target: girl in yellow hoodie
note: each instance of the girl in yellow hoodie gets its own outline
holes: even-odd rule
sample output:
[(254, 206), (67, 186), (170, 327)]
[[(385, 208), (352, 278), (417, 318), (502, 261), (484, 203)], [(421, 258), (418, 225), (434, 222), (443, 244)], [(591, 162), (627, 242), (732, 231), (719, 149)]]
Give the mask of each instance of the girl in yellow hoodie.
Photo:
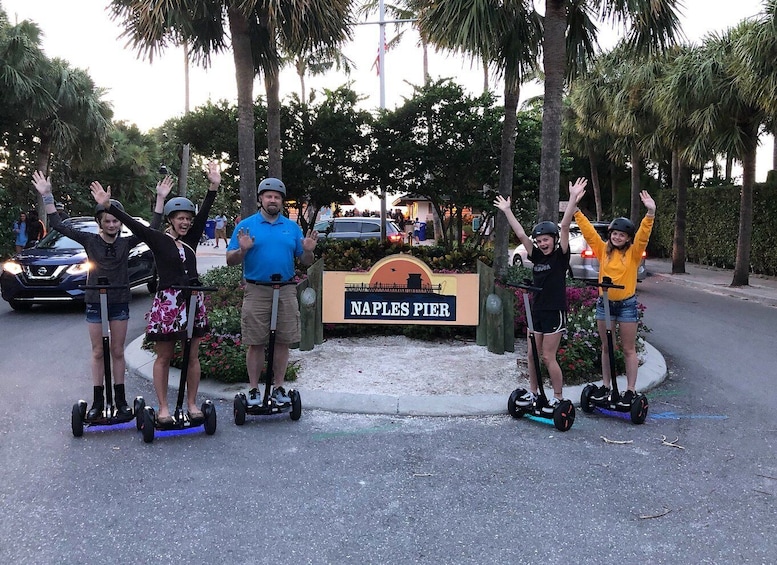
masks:
[[(638, 366), (636, 347), (638, 320), (637, 300), (635, 295), (638, 269), (652, 230), (656, 208), (655, 202), (647, 191), (641, 191), (640, 197), (647, 210), (638, 230), (628, 218), (617, 218), (610, 223), (607, 241), (603, 241), (584, 214), (577, 209), (574, 217), (585, 239), (599, 261), (599, 283), (607, 276), (617, 285), (623, 285), (624, 289), (609, 289), (608, 294), (610, 306), (612, 336), (616, 336), (615, 325), (619, 324), (621, 347), (625, 358), (627, 389), (619, 401), (620, 405), (629, 406), (634, 398)], [(602, 344), (602, 367), (603, 385), (593, 392), (590, 398), (594, 400), (604, 400), (610, 396), (610, 371), (603, 298), (601, 289), (597, 304), (596, 315), (598, 330)], [(585, 192), (584, 185), (570, 186), (570, 206), (576, 207)]]

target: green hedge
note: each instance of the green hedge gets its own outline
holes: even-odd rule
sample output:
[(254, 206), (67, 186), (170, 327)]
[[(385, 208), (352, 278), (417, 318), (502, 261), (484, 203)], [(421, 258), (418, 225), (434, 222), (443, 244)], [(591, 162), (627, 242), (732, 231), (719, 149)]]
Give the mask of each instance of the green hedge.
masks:
[[(723, 268), (733, 268), (736, 260), (740, 202), (740, 187), (723, 186), (708, 188), (693, 188), (688, 191), (686, 238), (686, 261)], [(777, 216), (777, 182), (755, 185), (753, 196), (753, 208), (754, 212), (752, 241), (750, 257), (750, 272), (759, 274), (777, 275), (777, 228), (773, 219)], [(659, 192), (657, 217), (648, 251), (651, 256), (671, 257), (676, 209), (676, 192), (666, 189)]]

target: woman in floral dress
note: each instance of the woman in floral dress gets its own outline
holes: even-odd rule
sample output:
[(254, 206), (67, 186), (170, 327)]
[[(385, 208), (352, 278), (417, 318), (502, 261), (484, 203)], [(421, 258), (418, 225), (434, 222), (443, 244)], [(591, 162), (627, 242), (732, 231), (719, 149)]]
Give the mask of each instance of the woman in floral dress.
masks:
[[(198, 213), (191, 201), (183, 197), (172, 198), (165, 204), (163, 213), (168, 223), (166, 231), (162, 232), (148, 228), (122, 211), (110, 209), (110, 187), (103, 189), (99, 182), (93, 182), (90, 187), (97, 204), (103, 204), (108, 212), (114, 215), (150, 247), (154, 255), (159, 278), (158, 289), (147, 317), (146, 338), (154, 343), (156, 357), (153, 368), (153, 381), (159, 404), (156, 421), (163, 426), (172, 422), (167, 399), (169, 370), (174, 351), (175, 342), (186, 340), (187, 306), (184, 293), (172, 287), (188, 286), (198, 279), (196, 248), (204, 231), (210, 209), (214, 201), (221, 178), (217, 163), (211, 162), (208, 166), (207, 176), (210, 186)], [(196, 400), (200, 378), (198, 350), (201, 339), (209, 330), (202, 293), (197, 293), (197, 304), (187, 376), (187, 403), (190, 418), (203, 417)]]

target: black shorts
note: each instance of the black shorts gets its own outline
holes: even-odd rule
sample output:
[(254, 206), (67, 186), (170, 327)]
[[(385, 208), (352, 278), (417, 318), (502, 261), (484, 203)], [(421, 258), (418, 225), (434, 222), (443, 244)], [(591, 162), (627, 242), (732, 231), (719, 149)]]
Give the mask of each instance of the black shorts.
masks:
[(536, 312), (532, 312), (533, 323), (535, 332), (543, 334), (553, 334), (565, 331), (567, 323), (567, 315), (565, 311), (559, 310), (543, 310)]

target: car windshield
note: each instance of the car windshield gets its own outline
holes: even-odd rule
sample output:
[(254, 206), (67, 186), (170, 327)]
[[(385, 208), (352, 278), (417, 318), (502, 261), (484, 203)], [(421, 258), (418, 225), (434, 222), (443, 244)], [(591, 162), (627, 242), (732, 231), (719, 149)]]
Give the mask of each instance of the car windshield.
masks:
[[(65, 236), (54, 228), (37, 244), (37, 248), (48, 249), (82, 249), (81, 244)], [(71, 224), (75, 229), (92, 233), (97, 233), (98, 229), (96, 223), (92, 222), (80, 222)]]

